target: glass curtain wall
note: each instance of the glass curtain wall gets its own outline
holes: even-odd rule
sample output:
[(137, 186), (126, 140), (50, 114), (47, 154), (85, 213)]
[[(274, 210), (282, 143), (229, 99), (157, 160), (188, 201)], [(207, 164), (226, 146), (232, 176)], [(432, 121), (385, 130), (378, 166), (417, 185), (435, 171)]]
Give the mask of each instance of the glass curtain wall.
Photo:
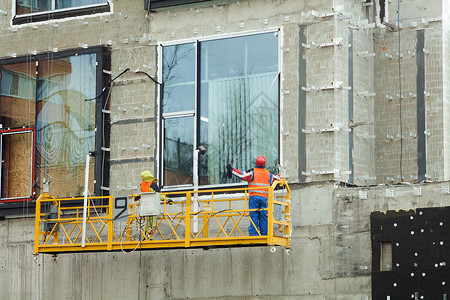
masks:
[(195, 43), (189, 43), (164, 48), (163, 61), (163, 78), (164, 82), (163, 89), (162, 102), (164, 142), (164, 157), (163, 161), (164, 167), (164, 171), (163, 176), (165, 185), (180, 185), (193, 184), (193, 168), (192, 161), (193, 157), (195, 110), (196, 95), (195, 88), (195, 60), (196, 48)]
[[(97, 72), (97, 53), (90, 53), (57, 58), (49, 57), (40, 60), (0, 65), (0, 122), (4, 130), (0, 130), (0, 153), (2, 164), (1, 198), (31, 197), (32, 170), (37, 181), (37, 186), (42, 188), (43, 181), (50, 181), (50, 195), (57, 197), (66, 197), (81, 196), (84, 189), (85, 159), (88, 153), (95, 150), (95, 101), (84, 101), (94, 98), (96, 94)], [(90, 180), (89, 190), (94, 194), (94, 173), (95, 159), (90, 159)], [(27, 186), (19, 189), (19, 185), (26, 181)], [(37, 196), (41, 193), (41, 189), (36, 189)], [(34, 166), (29, 158), (35, 158)], [(30, 128), (26, 133), (24, 128)]]
[[(45, 178), (47, 181), (51, 181), (50, 188), (50, 194), (56, 197), (79, 196), (83, 194), (86, 154), (95, 150), (95, 101), (84, 101), (88, 99), (95, 97), (96, 85), (96, 54), (86, 54), (64, 58), (40, 61), (38, 66), (37, 97), (36, 150), (36, 159), (37, 175), (40, 181)], [(94, 179), (94, 160), (91, 158), (89, 178)], [(89, 190), (93, 193), (94, 185), (94, 180), (90, 180)]]
[(253, 167), (257, 156), (262, 155), (266, 157), (268, 169), (275, 173), (279, 155), (279, 117), (278, 32), (260, 34), (198, 42), (190, 44), (163, 47), (163, 85), (162, 105), (164, 136), (163, 161), (164, 185), (175, 185), (192, 183), (193, 171), (193, 152), (201, 145), (208, 149), (205, 154), (199, 156), (199, 185), (212, 185), (230, 183), (239, 180), (226, 178), (226, 167), (228, 163), (240, 169), (246, 170)]

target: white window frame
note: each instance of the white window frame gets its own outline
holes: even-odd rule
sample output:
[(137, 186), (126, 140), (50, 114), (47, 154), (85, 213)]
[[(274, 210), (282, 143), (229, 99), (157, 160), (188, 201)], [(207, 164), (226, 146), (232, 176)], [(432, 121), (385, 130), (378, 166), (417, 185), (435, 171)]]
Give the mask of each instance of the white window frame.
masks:
[[(158, 56), (158, 78), (163, 78), (163, 47), (172, 46), (181, 44), (192, 43), (196, 44), (196, 52), (198, 43), (201, 42), (248, 36), (273, 32), (274, 33), (278, 32), (279, 36), (278, 41), (278, 73), (280, 77), (280, 84), (279, 89), (281, 92), (283, 81), (281, 76), (282, 74), (282, 47), (283, 33), (281, 28), (277, 27), (263, 30), (254, 30), (245, 32), (217, 35), (213, 36), (184, 39), (173, 41), (168, 41), (158, 42), (157, 54)], [(164, 131), (162, 118), (170, 118), (170, 113), (162, 113), (161, 108), (162, 85), (158, 85), (157, 90), (157, 130), (158, 134), (157, 139), (156, 159), (155, 161), (157, 172), (160, 176), (161, 183), (163, 183), (164, 164), (163, 151), (162, 147), (163, 143)], [(283, 93), (279, 93), (279, 106), (280, 110), (279, 115), (279, 131), (278, 136), (279, 152), (278, 154), (280, 163), (283, 160), (282, 134), (283, 128), (282, 122), (283, 118), (282, 115)], [(162, 191), (175, 191), (193, 187), (193, 185), (181, 185), (179, 186), (167, 186), (163, 187)], [(223, 187), (223, 184), (214, 184), (212, 185), (202, 185), (201, 187), (206, 189), (211, 188)], [(227, 186), (241, 186), (245, 183), (228, 183)], [(192, 117), (198, 112), (197, 107), (195, 107)], [(194, 122), (194, 133), (198, 125), (197, 122)], [(194, 142), (196, 145), (197, 137), (195, 133), (194, 138)], [(195, 74), (196, 82), (197, 80), (197, 74)], [(192, 156), (195, 157), (195, 152)], [(197, 88), (195, 92), (197, 95)]]
[(16, 5), (17, 0), (14, 0), (14, 4), (13, 8), (14, 12), (14, 17), (18, 19), (21, 19), (33, 16), (45, 15), (51, 13), (68, 12), (78, 10), (89, 9), (93, 9), (99, 7), (108, 6), (106, 5), (111, 6), (111, 4), (110, 0), (107, 0), (103, 3), (95, 4), (91, 4), (87, 5), (70, 7), (68, 8), (56, 9), (56, 0), (52, 0), (51, 9), (46, 11), (36, 12), (24, 14), (17, 15), (17, 3)]

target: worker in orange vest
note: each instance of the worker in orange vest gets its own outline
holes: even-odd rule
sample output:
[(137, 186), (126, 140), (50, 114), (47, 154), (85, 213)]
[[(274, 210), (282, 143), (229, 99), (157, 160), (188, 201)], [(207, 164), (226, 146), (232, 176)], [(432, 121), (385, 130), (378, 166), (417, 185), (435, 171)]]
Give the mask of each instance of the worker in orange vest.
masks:
[[(228, 175), (231, 179), (231, 174), (232, 174), (243, 180), (248, 181), (249, 193), (250, 198), (249, 201), (249, 209), (258, 209), (250, 212), (250, 217), (253, 223), (248, 228), (250, 236), (258, 236), (259, 234), (263, 236), (267, 235), (267, 218), (268, 196), (268, 187), (272, 184), (274, 180), (280, 180), (279, 175), (274, 175), (265, 168), (266, 160), (264, 156), (258, 156), (256, 160), (256, 167), (246, 172), (233, 168), (229, 163), (227, 167)], [(261, 187), (265, 187), (262, 190)]]
[[(160, 189), (157, 183), (158, 181), (152, 174), (149, 170), (145, 170), (147, 171), (144, 171), (140, 174), (142, 179), (141, 185), (140, 186), (141, 192), (160, 192)], [(149, 216), (147, 217), (146, 218), (146, 224), (144, 230), (145, 235), (148, 236), (147, 235), (151, 236), (157, 224), (157, 220), (158, 216)], [(161, 194), (161, 198), (163, 199), (163, 197)]]

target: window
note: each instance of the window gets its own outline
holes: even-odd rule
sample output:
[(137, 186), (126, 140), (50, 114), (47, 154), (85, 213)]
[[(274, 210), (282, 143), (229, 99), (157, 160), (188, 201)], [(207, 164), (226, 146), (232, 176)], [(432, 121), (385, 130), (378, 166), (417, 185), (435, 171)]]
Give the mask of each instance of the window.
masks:
[[(0, 184), (1, 194), (0, 202), (8, 202), (33, 198), (33, 191), (40, 195), (43, 181), (50, 182), (50, 195), (57, 197), (70, 197), (82, 195), (84, 188), (85, 159), (88, 152), (101, 154), (102, 135), (100, 130), (96, 131), (96, 124), (102, 124), (102, 114), (96, 114), (98, 106), (102, 107), (102, 99), (96, 96), (101, 90), (103, 83), (102, 66), (103, 52), (99, 50), (88, 50), (84, 53), (63, 53), (53, 57), (45, 55), (32, 61), (0, 63), (0, 123), (2, 128), (0, 132), (0, 153), (2, 165), (0, 171), (2, 180)], [(101, 162), (102, 155), (96, 155), (96, 159), (91, 159), (89, 191), (98, 194), (102, 176)], [(98, 183), (94, 188), (94, 178)]]
[[(268, 170), (275, 172), (279, 156), (279, 68), (278, 55), (279, 51), (278, 32), (265, 33), (173, 45), (162, 46), (162, 73), (163, 82), (161, 98), (162, 158), (162, 177), (164, 186), (192, 185), (197, 177), (201, 186), (231, 183), (237, 180), (226, 178), (226, 167), (228, 163), (241, 169), (253, 168), (257, 155), (266, 156)], [(198, 157), (198, 166), (193, 166), (196, 160), (196, 153), (199, 146), (205, 147), (208, 152)]]
[[(41, 21), (58, 18), (62, 18), (90, 14), (105, 12), (109, 12), (110, 10), (108, 0), (16, 0), (16, 6), (15, 17), (12, 24), (18, 24)], [(50, 16), (49, 13), (53, 13)]]

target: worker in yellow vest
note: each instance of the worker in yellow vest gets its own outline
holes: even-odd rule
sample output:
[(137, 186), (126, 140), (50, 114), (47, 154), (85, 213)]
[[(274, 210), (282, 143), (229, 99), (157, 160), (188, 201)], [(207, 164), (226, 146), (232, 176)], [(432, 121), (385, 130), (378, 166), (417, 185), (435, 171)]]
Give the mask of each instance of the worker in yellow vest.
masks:
[[(160, 189), (157, 183), (158, 181), (152, 174), (149, 170), (145, 170), (147, 171), (144, 171), (140, 174), (142, 179), (141, 185), (140, 186), (141, 192), (160, 192)], [(152, 236), (153, 232), (157, 225), (157, 220), (158, 216), (150, 216), (146, 217), (146, 224), (144, 230), (145, 235)], [(163, 197), (161, 194), (161, 198), (163, 199)]]
[[(260, 235), (264, 236), (267, 235), (267, 218), (268, 196), (268, 187), (272, 184), (274, 180), (280, 180), (279, 175), (274, 175), (265, 168), (266, 160), (264, 156), (258, 156), (256, 160), (256, 167), (250, 170), (244, 172), (244, 171), (233, 168), (229, 163), (227, 167), (229, 178), (232, 174), (243, 180), (248, 181), (249, 193), (250, 198), (249, 201), (249, 209), (258, 209), (250, 212), (250, 217), (253, 223), (248, 228), (250, 236), (259, 236), (258, 231), (255, 229), (258, 228)], [(262, 190), (261, 187), (265, 187)]]

